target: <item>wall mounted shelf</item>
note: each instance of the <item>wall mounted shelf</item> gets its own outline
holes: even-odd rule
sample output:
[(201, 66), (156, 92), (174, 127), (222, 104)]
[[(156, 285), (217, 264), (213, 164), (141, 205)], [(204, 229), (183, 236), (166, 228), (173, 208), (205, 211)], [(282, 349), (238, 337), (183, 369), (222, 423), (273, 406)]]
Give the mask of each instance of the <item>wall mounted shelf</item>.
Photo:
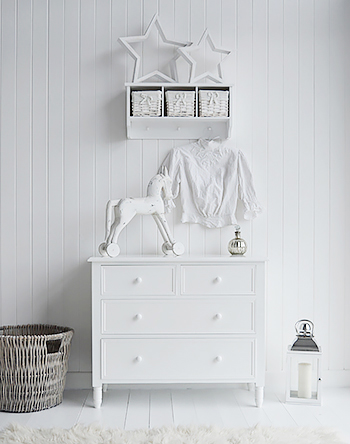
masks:
[[(230, 137), (232, 124), (232, 85), (197, 84), (145, 83), (126, 83), (126, 115), (127, 135), (128, 139), (192, 139), (218, 137), (225, 139)], [(199, 92), (204, 90), (221, 92), (227, 90), (228, 94), (227, 116), (200, 117)], [(132, 91), (161, 91), (161, 110), (159, 116), (133, 116), (132, 107)], [(190, 92), (194, 92), (195, 99), (194, 110), (194, 116), (187, 116), (175, 117), (167, 115), (166, 96), (167, 91)]]

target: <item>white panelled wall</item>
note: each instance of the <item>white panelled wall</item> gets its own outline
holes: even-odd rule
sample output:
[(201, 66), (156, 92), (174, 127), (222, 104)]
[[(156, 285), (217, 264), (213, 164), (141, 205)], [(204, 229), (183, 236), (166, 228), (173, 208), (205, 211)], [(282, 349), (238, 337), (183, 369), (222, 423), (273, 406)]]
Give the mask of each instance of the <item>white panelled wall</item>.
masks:
[[(245, 152), (251, 166), (258, 196), (265, 212), (252, 222), (243, 221), (241, 208), (238, 213), (242, 234), (249, 244), (248, 255), (268, 256), (267, 321), (267, 371), (278, 374), (284, 369), (286, 345), (294, 339), (294, 322), (303, 317), (314, 320), (316, 338), (324, 348), (324, 370), (350, 370), (350, 235), (350, 181), (347, 169), (350, 165), (350, 96), (349, 35), (350, 1), (344, 0), (0, 0), (1, 8), (1, 196), (0, 205), (1, 276), (0, 324), (55, 323), (72, 326), (76, 331), (70, 361), (70, 371), (87, 376), (91, 370), (91, 317), (89, 257), (96, 254), (104, 235), (104, 209), (108, 198), (143, 195), (149, 180), (171, 147), (188, 142), (176, 140), (126, 140), (124, 83), (131, 80), (134, 62), (117, 40), (122, 36), (143, 34), (156, 11), (167, 38), (197, 43), (207, 26), (216, 45), (233, 51), (223, 65), (225, 81), (234, 84), (234, 115), (232, 144)], [(190, 254), (227, 254), (227, 243), (233, 236), (233, 228), (211, 229), (180, 223), (180, 211), (178, 207), (168, 218), (176, 238), (183, 243)], [(120, 238), (121, 251), (129, 255), (160, 252), (161, 241), (152, 218), (134, 218)], [(150, 44), (159, 45), (159, 53), (146, 44), (137, 47), (143, 54), (142, 70), (146, 73), (163, 67), (168, 55), (156, 35), (151, 34)], [(211, 51), (203, 51), (197, 70), (212, 69)], [(182, 73), (189, 69), (181, 62)]]

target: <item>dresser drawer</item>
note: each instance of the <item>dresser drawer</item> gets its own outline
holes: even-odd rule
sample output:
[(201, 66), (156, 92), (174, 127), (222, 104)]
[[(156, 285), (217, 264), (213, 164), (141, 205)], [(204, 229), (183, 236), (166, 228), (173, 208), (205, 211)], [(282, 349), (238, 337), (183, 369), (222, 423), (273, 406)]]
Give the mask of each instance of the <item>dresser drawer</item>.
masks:
[(241, 297), (231, 298), (227, 297), (206, 298), (199, 303), (198, 299), (177, 299), (117, 300), (101, 300), (101, 334), (119, 334), (162, 333), (166, 334), (175, 333), (253, 333), (255, 328), (254, 323), (254, 309), (255, 303), (253, 298)]
[(158, 266), (154, 265), (150, 266), (145, 265), (141, 266), (110, 266), (106, 265), (101, 267), (101, 294), (106, 296), (121, 295), (171, 295), (175, 294), (175, 268), (171, 266)]
[(254, 294), (255, 290), (255, 269), (254, 265), (242, 264), (244, 265), (202, 265), (198, 266), (194, 265), (182, 266), (181, 277), (182, 282), (181, 289), (181, 293), (185, 295), (210, 295), (217, 294), (226, 295), (230, 294), (234, 295), (239, 294)]
[(255, 341), (249, 339), (215, 338), (189, 338), (185, 339), (177, 338), (129, 338), (125, 339), (101, 339), (101, 379), (107, 382), (112, 382), (116, 381), (120, 383), (137, 382), (175, 382), (236, 381), (242, 380), (248, 381), (254, 377), (255, 369)]

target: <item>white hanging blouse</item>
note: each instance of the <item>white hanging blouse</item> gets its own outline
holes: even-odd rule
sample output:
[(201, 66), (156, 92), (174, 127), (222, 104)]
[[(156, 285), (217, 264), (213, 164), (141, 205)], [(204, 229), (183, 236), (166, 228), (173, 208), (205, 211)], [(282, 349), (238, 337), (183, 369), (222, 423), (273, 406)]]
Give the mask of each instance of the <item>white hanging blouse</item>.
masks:
[[(161, 165), (166, 166), (173, 183), (171, 188), (175, 199), (180, 193), (182, 208), (181, 222), (198, 223), (210, 228), (221, 227), (237, 223), (235, 215), (238, 197), (242, 201), (245, 209), (244, 218), (249, 220), (255, 218), (262, 209), (256, 197), (251, 173), (243, 153), (239, 150), (233, 149), (220, 140), (205, 140), (201, 139), (188, 145), (172, 149)], [(169, 212), (175, 205), (171, 200), (167, 206)]]

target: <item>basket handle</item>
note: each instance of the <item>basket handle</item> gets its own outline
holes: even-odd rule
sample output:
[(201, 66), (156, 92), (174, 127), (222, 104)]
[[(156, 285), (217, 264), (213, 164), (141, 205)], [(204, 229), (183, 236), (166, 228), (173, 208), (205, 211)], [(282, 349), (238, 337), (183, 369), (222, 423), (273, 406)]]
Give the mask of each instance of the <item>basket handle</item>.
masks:
[(47, 354), (51, 354), (59, 352), (64, 345), (65, 341), (64, 342), (65, 333), (56, 333), (58, 334), (53, 334), (47, 337), (46, 342), (46, 344)]
[(47, 355), (48, 354), (53, 354), (59, 352), (61, 345), (62, 341), (62, 337), (61, 339), (48, 339), (46, 342)]

